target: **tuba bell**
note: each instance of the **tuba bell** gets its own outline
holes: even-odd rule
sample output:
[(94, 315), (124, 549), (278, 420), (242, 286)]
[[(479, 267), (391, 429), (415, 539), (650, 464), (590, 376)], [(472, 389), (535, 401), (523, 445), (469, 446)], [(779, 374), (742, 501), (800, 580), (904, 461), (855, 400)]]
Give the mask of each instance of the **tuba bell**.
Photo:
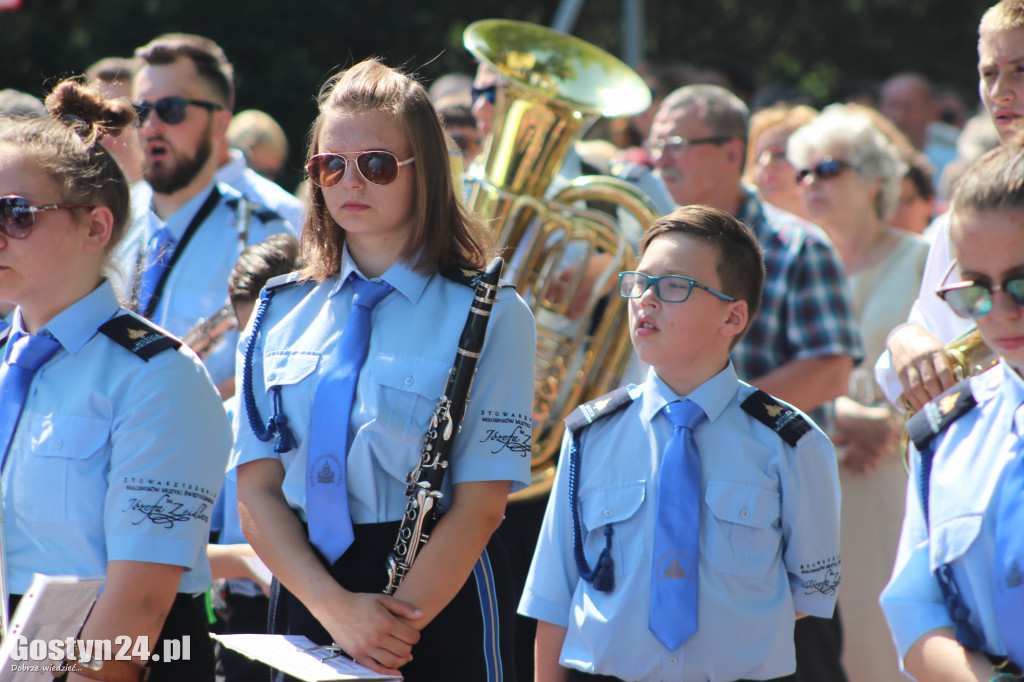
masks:
[(509, 266), (507, 275), (533, 311), (537, 324), (538, 354), (535, 369), (534, 432), (531, 466), (532, 485), (512, 498), (532, 498), (550, 491), (563, 431), (563, 420), (578, 405), (618, 387), (631, 356), (625, 300), (611, 294), (618, 272), (635, 266), (634, 243), (659, 214), (645, 194), (630, 183), (607, 176), (584, 176), (567, 182), (556, 176), (578, 139), (598, 117), (637, 114), (651, 105), (650, 91), (639, 75), (615, 57), (580, 39), (532, 24), (508, 20), (485, 20), (473, 23), (464, 31), (464, 44), (475, 57), (498, 72), (508, 85), (498, 89), (491, 133), (470, 173), (469, 206), (495, 230), (496, 241)]

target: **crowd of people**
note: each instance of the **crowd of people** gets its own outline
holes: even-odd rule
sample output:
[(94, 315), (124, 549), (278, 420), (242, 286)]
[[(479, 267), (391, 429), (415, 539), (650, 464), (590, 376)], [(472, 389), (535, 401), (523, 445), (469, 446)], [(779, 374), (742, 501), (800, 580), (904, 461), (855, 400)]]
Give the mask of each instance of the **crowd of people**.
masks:
[[(214, 41), (186, 32), (159, 35), (126, 58), (106, 58), (59, 84), (43, 100), (0, 90), (0, 540), (3, 631), (38, 573), (106, 578), (77, 639), (143, 641), (129, 659), (83, 662), (68, 650), (65, 680), (291, 680), (213, 641), (209, 632), (303, 635), (381, 675), (416, 680), (896, 682), (1024, 679), (1024, 53), (1024, 0), (1000, 0), (981, 17), (978, 44), (981, 108), (918, 73), (897, 72), (877, 87), (818, 110), (791, 93), (775, 98), (730, 64), (644, 66), (653, 104), (634, 116), (600, 122), (570, 149), (555, 182), (564, 187), (583, 173), (612, 175), (646, 197), (658, 220), (622, 231), (639, 257), (604, 287), (587, 274), (607, 266), (606, 252), (557, 275), (595, 300), (621, 298), (634, 356), (615, 391), (580, 404), (566, 419), (550, 494), (508, 497), (530, 486), (537, 357), (553, 312), (535, 307), (541, 285), (489, 284), (483, 271), (497, 266), (495, 226), (471, 209), (466, 192), (482, 179), (496, 117), (508, 115), (514, 74), (483, 60), (475, 76), (450, 73), (427, 88), (411, 75), (371, 58), (338, 72), (322, 86), (304, 160), (306, 179), (293, 194), (276, 183), (289, 152), (285, 133), (265, 112), (237, 109), (232, 63)], [(409, 473), (453, 434), (442, 481), (410, 502)], [(462, 356), (476, 359), (469, 402), (453, 405), (449, 392)], [(479, 352), (466, 350), (467, 318), (488, 320)], [(411, 567), (386, 569), (403, 537), (417, 547)], [(177, 662), (149, 656), (188, 636), (191, 656)], [(430, 541), (404, 536), (412, 511), (426, 516)], [(969, 346), (970, 367), (957, 368), (955, 345)], [(567, 304), (565, 323), (586, 327)]]

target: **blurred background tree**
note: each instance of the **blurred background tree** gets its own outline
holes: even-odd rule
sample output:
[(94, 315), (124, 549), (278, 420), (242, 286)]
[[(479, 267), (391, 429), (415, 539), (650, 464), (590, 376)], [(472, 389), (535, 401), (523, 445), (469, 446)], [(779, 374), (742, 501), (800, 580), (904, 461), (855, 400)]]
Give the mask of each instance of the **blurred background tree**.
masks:
[[(462, 30), (472, 21), (483, 18), (509, 18), (550, 25), (559, 5), (553, 0), (475, 0), (396, 0), (374, 3), (313, 0), (24, 0), (17, 11), (0, 12), (0, 88), (11, 87), (42, 96), (62, 77), (78, 74), (100, 57), (131, 55), (134, 49), (162, 32), (181, 31), (203, 34), (219, 42), (235, 66), (238, 92), (236, 110), (255, 108), (268, 112), (283, 125), (292, 147), (284, 183), (290, 189), (299, 181), (306, 132), (315, 112), (315, 95), (322, 81), (338, 68), (375, 54), (393, 65), (405, 64), (428, 82), (449, 71), (473, 72), (474, 62), (462, 46)], [(732, 62), (749, 70), (758, 85), (774, 84), (798, 88), (818, 107), (843, 96), (852, 86), (863, 81), (879, 81), (900, 70), (918, 70), (939, 83), (957, 86), (974, 104), (976, 97), (976, 28), (982, 12), (995, 0), (689, 0), (645, 0), (644, 56), (649, 61)], [(592, 0), (583, 4), (573, 33), (616, 54), (622, 54), (622, 0)]]

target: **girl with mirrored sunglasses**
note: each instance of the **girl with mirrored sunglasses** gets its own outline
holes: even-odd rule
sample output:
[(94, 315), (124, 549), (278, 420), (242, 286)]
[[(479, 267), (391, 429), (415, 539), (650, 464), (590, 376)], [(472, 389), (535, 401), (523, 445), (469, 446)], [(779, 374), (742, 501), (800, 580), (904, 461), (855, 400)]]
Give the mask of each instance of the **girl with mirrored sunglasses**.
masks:
[(1024, 656), (1024, 446), (1024, 299), (1020, 278), (1024, 268), (1024, 148), (1019, 141), (1009, 142), (982, 157), (959, 182), (952, 204), (950, 236), (960, 281), (939, 291), (955, 313), (973, 318), (984, 341), (1000, 358), (996, 366), (953, 387), (924, 407), (907, 425), (913, 443), (903, 531), (891, 578), (880, 599), (906, 672), (921, 680), (961, 679), (966, 680), (1020, 679)]
[[(280, 583), (272, 598), (273, 632), (306, 635), (319, 645), (337, 644), (345, 654), (377, 672), (403, 675), (406, 680), (512, 680), (509, 635), (515, 604), (501, 546), (490, 537), (502, 520), (507, 494), (528, 484), (535, 335), (532, 315), (512, 288), (501, 288), (491, 315), (472, 388), (471, 403), (453, 444), (439, 504), (443, 514), (393, 597), (381, 594), (388, 581), (387, 565), (406, 506), (407, 476), (418, 462), (474, 297), (473, 280), (492, 252), (491, 237), (462, 203), (460, 186), (453, 180), (443, 128), (427, 93), (413, 78), (371, 59), (333, 77), (322, 90), (307, 157), (310, 208), (301, 239), (302, 271), (267, 285), (260, 308), (238, 346), (246, 360), (237, 379), (247, 408), (236, 424), (235, 463), (243, 531)], [(346, 392), (352, 401), (335, 406), (332, 397)], [(353, 357), (348, 352), (357, 337), (364, 346)]]
[[(108, 278), (111, 255), (130, 220), (128, 184), (120, 167), (100, 142), (134, 124), (136, 117), (127, 101), (109, 101), (74, 81), (64, 81), (46, 98), (52, 120), (0, 120), (0, 300), (16, 304), (9, 332), (0, 339), (0, 452), (3, 464), (3, 538), (9, 606), (13, 607), (29, 589), (33, 573), (105, 577), (104, 587), (80, 631), (64, 633), (82, 639), (119, 641), (132, 638), (131, 660), (102, 660), (68, 673), (67, 680), (213, 680), (213, 652), (206, 626), (192, 596), (209, 588), (210, 572), (205, 553), (211, 511), (223, 477), (230, 444), (230, 429), (217, 394), (199, 360), (176, 339), (122, 307)], [(149, 660), (149, 653), (163, 654), (163, 641), (189, 637), (191, 660), (176, 662)], [(77, 653), (64, 649), (70, 666)]]

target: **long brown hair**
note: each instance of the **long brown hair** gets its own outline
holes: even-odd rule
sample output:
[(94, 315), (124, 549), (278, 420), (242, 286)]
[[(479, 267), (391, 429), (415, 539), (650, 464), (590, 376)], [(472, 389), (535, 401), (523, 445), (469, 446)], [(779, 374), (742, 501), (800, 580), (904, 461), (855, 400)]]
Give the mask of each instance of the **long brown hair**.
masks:
[[(453, 263), (478, 268), (483, 266), (493, 247), (490, 235), (462, 201), (462, 188), (453, 181), (447, 144), (439, 117), (425, 89), (414, 78), (370, 58), (331, 78), (324, 86), (318, 99), (319, 114), (310, 131), (307, 160), (319, 153), (320, 135), (330, 115), (380, 111), (395, 116), (410, 143), (415, 162), (415, 172), (412, 233), (399, 256), (419, 272), (430, 273)], [(304, 276), (320, 282), (339, 273), (344, 231), (331, 217), (320, 188), (310, 183), (310, 208), (301, 239)]]

